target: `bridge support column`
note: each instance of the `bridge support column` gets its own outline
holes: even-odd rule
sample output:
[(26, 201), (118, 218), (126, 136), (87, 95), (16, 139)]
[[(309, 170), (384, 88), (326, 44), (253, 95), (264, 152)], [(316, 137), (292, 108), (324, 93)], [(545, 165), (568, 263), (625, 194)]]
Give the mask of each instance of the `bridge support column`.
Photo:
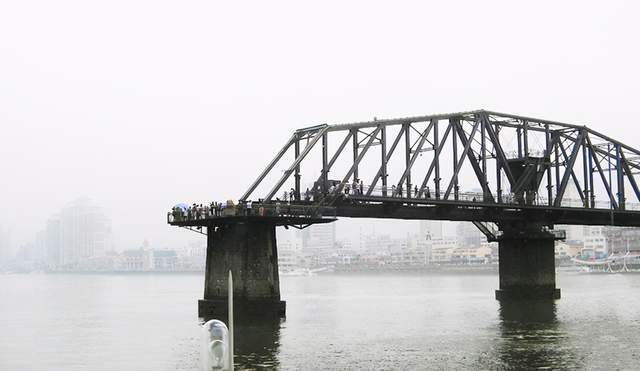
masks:
[(200, 318), (223, 318), (227, 316), (228, 302), (228, 271), (232, 271), (234, 284), (234, 312), (238, 315), (244, 315), (266, 317), (285, 317), (285, 302), (280, 300), (278, 264), (275, 225), (268, 223), (246, 221), (208, 228), (204, 299), (199, 301), (198, 310)]
[(500, 289), (496, 291), (496, 299), (502, 301), (526, 299), (560, 299), (560, 289), (556, 288), (555, 275), (555, 236), (540, 225), (509, 225), (501, 227), (503, 234), (499, 238), (499, 281)]

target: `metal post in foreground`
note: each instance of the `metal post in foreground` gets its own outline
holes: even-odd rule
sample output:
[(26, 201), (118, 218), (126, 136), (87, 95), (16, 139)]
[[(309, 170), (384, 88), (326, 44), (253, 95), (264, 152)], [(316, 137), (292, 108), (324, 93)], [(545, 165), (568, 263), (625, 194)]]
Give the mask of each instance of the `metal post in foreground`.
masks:
[(228, 307), (229, 341), (229, 369), (232, 371), (234, 370), (234, 341), (233, 308), (233, 282), (232, 273), (229, 269), (228, 288)]

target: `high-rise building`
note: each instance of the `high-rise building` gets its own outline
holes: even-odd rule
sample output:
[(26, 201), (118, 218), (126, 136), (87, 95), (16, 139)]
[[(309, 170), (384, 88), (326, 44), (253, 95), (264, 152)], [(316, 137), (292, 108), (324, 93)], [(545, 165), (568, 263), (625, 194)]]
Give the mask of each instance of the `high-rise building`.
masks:
[(336, 237), (335, 223), (327, 223), (325, 224), (318, 224), (310, 226), (302, 230), (302, 243), (303, 249), (310, 250), (331, 250), (334, 248)]
[(463, 246), (472, 247), (480, 247), (481, 243), (487, 239), (478, 228), (470, 222), (461, 222), (457, 224), (456, 229), (458, 244)]
[(49, 266), (56, 267), (62, 265), (62, 261), (60, 225), (60, 220), (59, 215), (56, 215), (47, 221), (45, 231), (45, 237), (46, 259)]
[(7, 229), (0, 225), (0, 267), (8, 263), (8, 262), (12, 257), (12, 253), (10, 245), (10, 238), (8, 229)]
[(34, 244), (33, 259), (40, 263), (44, 262), (46, 259), (46, 231), (42, 230), (37, 233)]
[(312, 267), (317, 266), (321, 266), (326, 263), (330, 255), (334, 252), (336, 237), (335, 223), (330, 223), (326, 224), (317, 224), (306, 228), (301, 231), (302, 237), (302, 249), (301, 254), (306, 265)]
[(105, 215), (100, 207), (94, 205), (87, 199), (79, 199), (70, 204), (61, 211), (59, 219), (60, 247), (60, 255), (59, 260), (61, 265), (66, 266), (76, 264), (85, 259), (102, 256), (111, 248), (111, 224), (109, 220)]

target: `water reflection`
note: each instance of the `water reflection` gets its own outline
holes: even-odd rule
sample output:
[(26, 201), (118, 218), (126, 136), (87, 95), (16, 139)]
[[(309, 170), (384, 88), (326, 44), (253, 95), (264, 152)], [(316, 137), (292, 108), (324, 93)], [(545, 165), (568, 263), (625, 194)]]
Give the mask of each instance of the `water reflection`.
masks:
[(556, 315), (556, 305), (554, 301), (521, 301), (517, 302), (500, 302), (500, 332), (501, 338), (497, 350), (497, 357), (502, 367), (510, 369), (533, 369), (540, 368), (563, 369), (580, 367), (577, 363), (577, 358), (569, 346), (567, 333), (563, 329)]
[[(279, 367), (278, 355), (280, 343), (280, 329), (284, 319), (276, 318), (261, 318), (246, 315), (239, 318), (235, 318), (234, 325), (234, 360), (235, 366), (239, 369), (274, 369)], [(216, 319), (219, 319), (228, 324), (226, 316)], [(212, 318), (205, 318), (205, 322)]]

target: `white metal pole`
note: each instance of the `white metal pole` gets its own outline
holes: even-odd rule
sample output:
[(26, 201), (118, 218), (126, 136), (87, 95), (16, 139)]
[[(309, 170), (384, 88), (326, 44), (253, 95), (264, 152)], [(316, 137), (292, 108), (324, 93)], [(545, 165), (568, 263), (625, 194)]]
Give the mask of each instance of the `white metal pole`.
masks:
[(232, 273), (229, 269), (228, 288), (228, 313), (229, 335), (229, 369), (232, 371), (234, 370), (234, 343), (233, 306), (233, 282)]

